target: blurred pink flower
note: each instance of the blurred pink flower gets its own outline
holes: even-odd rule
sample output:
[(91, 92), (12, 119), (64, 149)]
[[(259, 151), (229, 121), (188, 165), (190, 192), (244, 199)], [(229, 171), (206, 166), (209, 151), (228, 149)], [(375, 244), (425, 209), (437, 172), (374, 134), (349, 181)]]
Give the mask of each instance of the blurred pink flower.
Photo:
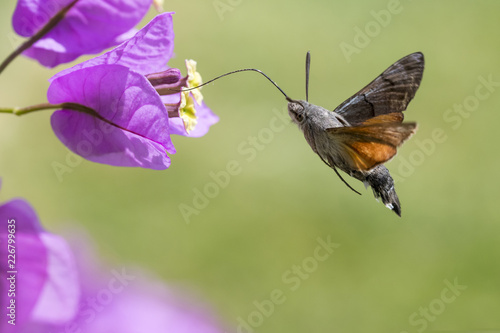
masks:
[(0, 332), (35, 332), (29, 327), (33, 325), (54, 324), (61, 324), (73, 318), (77, 312), (80, 295), (80, 291), (75, 262), (68, 245), (63, 238), (44, 231), (33, 208), (24, 199), (15, 199), (0, 205), (0, 307), (2, 314), (0, 324)]
[[(74, 246), (73, 252), (63, 238), (46, 232), (42, 229), (35, 212), (24, 199), (16, 199), (0, 205), (1, 228), (0, 233), (0, 297), (2, 317), (0, 324), (0, 333), (107, 333), (111, 332), (128, 333), (220, 333), (225, 332), (207, 308), (186, 294), (167, 287), (158, 280), (148, 277), (140, 270), (122, 267), (118, 268), (102, 268), (92, 251), (84, 232), (78, 232), (78, 237), (68, 242)], [(15, 224), (15, 257), (14, 267), (8, 267), (7, 256), (11, 224)], [(15, 326), (8, 323), (5, 317), (11, 299), (15, 299)], [(15, 297), (10, 297), (8, 291), (11, 286), (7, 279), (15, 268)]]

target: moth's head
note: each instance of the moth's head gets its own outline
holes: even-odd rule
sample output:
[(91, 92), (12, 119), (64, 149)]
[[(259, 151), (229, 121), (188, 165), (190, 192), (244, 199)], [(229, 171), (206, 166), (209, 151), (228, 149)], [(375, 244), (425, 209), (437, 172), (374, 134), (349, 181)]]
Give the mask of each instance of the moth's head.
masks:
[(293, 122), (299, 125), (303, 123), (306, 118), (306, 108), (308, 104), (308, 102), (301, 100), (291, 100), (290, 98), (288, 105), (288, 112)]

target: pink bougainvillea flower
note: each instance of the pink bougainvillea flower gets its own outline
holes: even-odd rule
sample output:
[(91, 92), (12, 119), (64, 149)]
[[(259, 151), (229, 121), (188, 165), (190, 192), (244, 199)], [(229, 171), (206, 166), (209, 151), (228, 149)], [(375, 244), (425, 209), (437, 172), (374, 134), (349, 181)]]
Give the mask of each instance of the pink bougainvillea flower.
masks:
[(218, 119), (202, 101), (193, 107), (187, 103), (193, 101), (193, 93), (181, 92), (182, 88), (193, 87), (192, 73), (182, 78), (180, 70), (166, 66), (173, 52), (173, 38), (172, 13), (163, 13), (156, 17), (133, 37), (109, 52), (65, 70), (52, 77), (48, 93), (48, 99), (51, 104), (77, 103), (95, 111), (88, 113), (67, 109), (56, 111), (51, 118), (52, 127), (57, 137), (73, 152), (91, 161), (117, 166), (132, 166), (156, 169), (164, 169), (169, 167), (170, 159), (167, 153), (176, 153), (169, 134), (203, 136)]
[(97, 255), (92, 253), (93, 248), (89, 246), (90, 241), (81, 235), (85, 233), (79, 231), (77, 241), (72, 242), (77, 258), (82, 288), (82, 295), (80, 305), (80, 310), (71, 323), (64, 325), (82, 333), (110, 332), (131, 333), (141, 332), (156, 333), (221, 333), (226, 332), (209, 307), (197, 298), (175, 288), (166, 285), (139, 268), (121, 267), (107, 267), (100, 262)]
[[(157, 281), (141, 278), (136, 275), (136, 280), (123, 288), (125, 292), (114, 295), (113, 303), (108, 306), (103, 306), (102, 312), (96, 314), (96, 319), (85, 323), (85, 318), (81, 317), (80, 325), (75, 325), (82, 327), (82, 333), (108, 332), (133, 333), (139, 332), (158, 333), (222, 333), (226, 332), (210, 312), (193, 299), (188, 299), (183, 295), (166, 287)], [(96, 294), (88, 294), (89, 298)]]
[(91, 108), (96, 111), (97, 115), (66, 109), (56, 111), (51, 118), (52, 127), (57, 137), (73, 152), (91, 161), (116, 166), (135, 166), (154, 169), (166, 169), (170, 164), (170, 159), (165, 152), (176, 153), (170, 138), (168, 114), (158, 94), (144, 76), (118, 65), (97, 65), (75, 71), (53, 80), (48, 92), (48, 101), (54, 104), (68, 102), (77, 103)]
[(31, 332), (38, 332), (31, 329), (32, 325), (58, 325), (71, 319), (77, 314), (80, 291), (76, 265), (70, 249), (66, 242), (61, 238), (43, 230), (36, 214), (32, 207), (24, 199), (15, 199), (8, 202), (0, 204), (0, 260), (0, 306), (2, 310), (2, 319), (0, 323), (0, 332), (6, 333)]
[(33, 208), (24, 199), (16, 199), (0, 204), (0, 255), (3, 259), (0, 263), (0, 306), (2, 310), (2, 319), (0, 323), (0, 333), (44, 333), (67, 332), (94, 333), (109, 332), (132, 333), (142, 332), (155, 333), (219, 333), (226, 332), (207, 307), (195, 299), (166, 286), (158, 280), (149, 277), (141, 270), (124, 267), (102, 267), (97, 256), (92, 254), (92, 249), (84, 232), (78, 229), (78, 236), (70, 240), (73, 250), (63, 238), (44, 231)]
[[(116, 45), (131, 36), (132, 30), (143, 18), (152, 4), (152, 0), (78, 0), (54, 27), (33, 45), (22, 54), (37, 60), (42, 65), (48, 67), (54, 67), (62, 63), (67, 63), (85, 54), (95, 54)], [(57, 13), (74, 1), (72, 0), (18, 0), (12, 21), (15, 32), (23, 37), (32, 37), (46, 25)]]

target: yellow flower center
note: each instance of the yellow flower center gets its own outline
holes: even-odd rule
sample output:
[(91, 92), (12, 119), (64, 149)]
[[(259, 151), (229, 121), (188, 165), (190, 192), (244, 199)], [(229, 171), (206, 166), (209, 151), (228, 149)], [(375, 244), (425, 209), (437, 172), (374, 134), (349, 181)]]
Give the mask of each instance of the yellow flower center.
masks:
[[(188, 134), (194, 129), (197, 123), (197, 119), (194, 101), (195, 99), (197, 103), (200, 106), (204, 98), (203, 97), (200, 91), (200, 88), (189, 91), (183, 92), (181, 94), (181, 103), (179, 112), (180, 116), (183, 121), (185, 129)], [(192, 60), (186, 60), (187, 76), (187, 88), (195, 87), (202, 84), (202, 79), (200, 74), (196, 70), (196, 61)]]
[[(185, 62), (186, 64), (188, 76), (187, 83), (189, 88), (198, 86), (202, 84), (202, 78), (200, 74), (196, 70), (196, 65), (197, 65), (196, 61), (192, 60), (186, 60)], [(201, 93), (201, 88), (199, 88), (191, 91), (197, 103), (199, 104), (203, 101), (203, 97)]]
[(197, 123), (197, 119), (195, 107), (193, 99), (189, 94), (189, 92), (181, 92), (181, 103), (179, 113), (180, 116), (183, 121), (186, 132), (189, 134), (191, 130), (193, 130)]

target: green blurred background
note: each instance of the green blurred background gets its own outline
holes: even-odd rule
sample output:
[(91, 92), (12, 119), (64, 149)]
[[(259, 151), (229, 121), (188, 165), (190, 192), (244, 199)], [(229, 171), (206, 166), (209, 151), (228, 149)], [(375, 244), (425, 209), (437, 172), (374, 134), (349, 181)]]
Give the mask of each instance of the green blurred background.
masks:
[[(168, 65), (183, 68), (184, 58), (194, 58), (205, 80), (237, 68), (255, 67), (270, 75), (293, 98), (304, 98), (304, 60), (306, 51), (312, 51), (310, 102), (332, 109), (365, 85), (395, 61), (412, 52), (423, 51), (427, 63), (422, 84), (406, 113), (406, 119), (419, 122), (418, 132), (387, 165), (394, 177), (402, 206), (402, 219), (384, 207), (357, 180), (347, 180), (364, 195), (353, 194), (314, 154), (295, 125), (276, 116), (280, 113), (286, 116), (286, 103), (282, 95), (257, 73), (244, 73), (220, 80), (202, 89), (207, 103), (221, 119), (204, 138), (173, 137), (178, 153), (172, 156), (172, 167), (164, 171), (112, 167), (83, 161), (59, 181), (53, 169), (53, 162), (65, 164), (69, 152), (55, 137), (49, 125), (50, 111), (19, 117), (0, 115), (0, 174), (2, 178), (1, 201), (17, 196), (26, 197), (36, 208), (46, 228), (59, 233), (81, 224), (96, 241), (99, 253), (112, 265), (142, 265), (172, 285), (189, 288), (211, 303), (223, 322), (235, 328), (244, 320), (251, 329), (240, 327), (240, 332), (395, 332), (500, 330), (500, 220), (498, 216), (498, 151), (500, 116), (500, 86), (481, 87), (481, 78), (500, 83), (500, 1), (333, 1), (259, 0), (181, 1), (166, 2), (165, 9), (175, 11), (176, 57)], [(48, 71), (29, 59), (17, 58), (0, 77), (0, 106), (26, 106), (46, 101), (47, 79), (65, 66)], [(237, 161), (241, 169), (187, 224), (179, 209), (181, 204), (193, 206), (194, 193), (213, 181), (209, 173), (225, 171), (229, 161)], [(2, 58), (6, 58), (16, 40), (9, 21), (16, 2), (1, 1)], [(323, 261), (312, 260), (320, 237), (341, 245)], [(451, 302), (446, 281), (465, 286)], [(270, 309), (271, 292), (282, 290), (281, 302)], [(251, 147), (251, 137), (258, 138), (254, 156), (240, 151)], [(342, 49), (348, 45), (357, 50), (348, 57)], [(466, 110), (461, 114), (453, 112), (454, 104)], [(476, 88), (489, 96), (476, 99)], [(368, 28), (368, 40), (358, 36)], [(290, 271), (305, 264), (301, 273)], [(155, 15), (152, 10), (142, 25)], [(269, 306), (260, 311), (256, 303)]]

